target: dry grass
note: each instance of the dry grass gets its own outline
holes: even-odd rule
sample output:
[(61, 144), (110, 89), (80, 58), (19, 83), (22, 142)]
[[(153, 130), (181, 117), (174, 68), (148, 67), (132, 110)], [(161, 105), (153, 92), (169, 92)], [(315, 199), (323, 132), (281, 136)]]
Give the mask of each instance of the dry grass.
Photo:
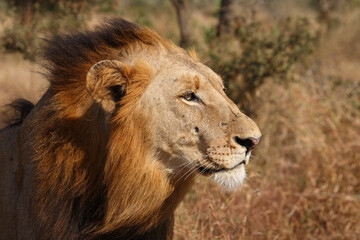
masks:
[[(14, 54), (10, 55), (1, 55), (0, 68), (0, 116), (6, 118), (8, 114), (7, 109), (2, 106), (10, 103), (18, 98), (24, 98), (29, 100), (35, 103), (41, 96), (45, 90), (47, 86), (47, 81), (38, 73), (39, 67), (35, 64), (25, 60), (18, 54)], [(4, 126), (4, 122), (0, 121), (0, 128)]]
[[(285, 86), (270, 82), (262, 86), (253, 104), (256, 111), (254, 118), (262, 130), (263, 134), (262, 142), (256, 150), (248, 170), (249, 176), (242, 189), (235, 193), (226, 193), (205, 179), (201, 179), (193, 188), (177, 211), (176, 232), (176, 239), (289, 239), (360, 239), (360, 87), (360, 74), (359, 70), (360, 56), (353, 53), (350, 49), (358, 49), (359, 31), (350, 31), (353, 25), (349, 24), (325, 36), (308, 67), (298, 77), (298, 81)], [(352, 19), (349, 23), (354, 23), (358, 18)]]
[[(360, 171), (360, 138), (359, 134), (360, 124), (348, 110), (352, 103), (343, 98), (344, 90), (335, 91), (331, 97), (318, 85), (311, 82), (302, 81), (287, 88), (270, 83), (261, 88), (261, 96), (256, 101), (258, 105), (257, 122), (263, 131), (263, 139), (253, 158), (249, 171), (250, 175), (243, 188), (237, 193), (228, 194), (204, 180), (197, 184), (178, 210), (177, 218), (176, 239), (353, 239), (360, 238), (360, 183), (358, 175)], [(354, 90), (348, 88), (345, 95)]]
[[(285, 86), (270, 81), (261, 87), (253, 104), (256, 111), (254, 118), (264, 133), (262, 141), (255, 153), (248, 170), (249, 176), (242, 189), (234, 193), (227, 193), (205, 178), (199, 178), (194, 186), (176, 212), (175, 240), (244, 239), (360, 239), (360, 78), (360, 65), (359, 46), (360, 32), (358, 26), (359, 17), (358, 12), (342, 19), (344, 23), (342, 27), (324, 37), (309, 66), (298, 75), (298, 80)], [(40, 97), (47, 84), (36, 71), (36, 66), (15, 55), (2, 55), (0, 65), (0, 105), (6, 104), (15, 98), (22, 97), (35, 101)], [(154, 27), (166, 31), (167, 27), (161, 21), (155, 22)]]

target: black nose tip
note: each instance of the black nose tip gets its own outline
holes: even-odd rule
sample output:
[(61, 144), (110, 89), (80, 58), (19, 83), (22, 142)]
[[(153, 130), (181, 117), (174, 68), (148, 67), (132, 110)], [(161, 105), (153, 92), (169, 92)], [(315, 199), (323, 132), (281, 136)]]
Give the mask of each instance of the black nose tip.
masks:
[(237, 136), (235, 136), (234, 139), (237, 144), (242, 146), (246, 148), (247, 150), (248, 151), (249, 151), (256, 147), (260, 141), (260, 136), (259, 138), (255, 138), (251, 137), (250, 138), (242, 139)]

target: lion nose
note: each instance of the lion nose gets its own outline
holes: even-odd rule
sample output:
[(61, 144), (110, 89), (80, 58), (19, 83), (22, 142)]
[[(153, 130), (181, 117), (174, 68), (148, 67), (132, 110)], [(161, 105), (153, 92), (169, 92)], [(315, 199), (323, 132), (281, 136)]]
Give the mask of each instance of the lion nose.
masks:
[(234, 135), (233, 139), (236, 144), (244, 147), (249, 151), (256, 147), (260, 141), (261, 136), (257, 138), (251, 137), (244, 139), (239, 138), (241, 137), (235, 136)]

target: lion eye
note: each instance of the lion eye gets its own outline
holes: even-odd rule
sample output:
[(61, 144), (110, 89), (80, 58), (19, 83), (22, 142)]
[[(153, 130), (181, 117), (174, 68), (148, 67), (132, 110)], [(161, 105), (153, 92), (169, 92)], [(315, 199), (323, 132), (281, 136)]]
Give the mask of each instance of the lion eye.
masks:
[(191, 92), (187, 92), (181, 97), (183, 98), (187, 101), (197, 101), (199, 100), (197, 96), (196, 97), (195, 93)]

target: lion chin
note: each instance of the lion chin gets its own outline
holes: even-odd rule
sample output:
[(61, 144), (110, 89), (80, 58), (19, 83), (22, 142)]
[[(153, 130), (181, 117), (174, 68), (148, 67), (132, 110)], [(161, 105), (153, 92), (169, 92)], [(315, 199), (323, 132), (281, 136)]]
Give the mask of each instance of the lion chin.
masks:
[(224, 190), (229, 191), (235, 191), (240, 188), (244, 181), (246, 177), (246, 173), (245, 168), (243, 164), (242, 164), (230, 170), (226, 170), (214, 173), (213, 174), (213, 175), (209, 177), (216, 183), (221, 186)]

